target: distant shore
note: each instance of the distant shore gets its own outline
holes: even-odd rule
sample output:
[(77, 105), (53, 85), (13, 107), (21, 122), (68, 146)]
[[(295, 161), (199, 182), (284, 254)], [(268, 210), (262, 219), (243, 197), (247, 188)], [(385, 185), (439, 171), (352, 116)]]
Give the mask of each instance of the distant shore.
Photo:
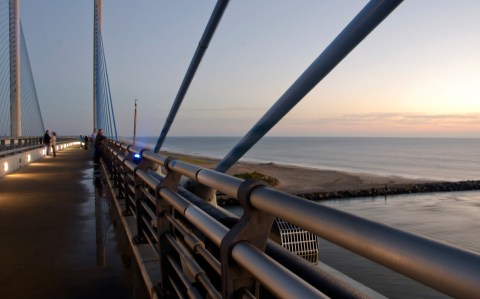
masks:
[[(480, 190), (480, 181), (471, 181), (451, 182), (406, 178), (398, 176), (384, 176), (352, 172), (320, 169), (271, 163), (257, 163), (239, 162), (226, 172), (231, 175), (256, 172), (277, 179), (279, 184), (273, 187), (278, 190), (312, 200), (323, 200), (327, 199), (360, 197), (429, 192), (463, 191), (468, 190)], [(200, 165), (207, 168), (213, 168), (219, 160), (205, 157), (167, 152), (163, 152), (166, 156), (171, 156), (189, 163)]]

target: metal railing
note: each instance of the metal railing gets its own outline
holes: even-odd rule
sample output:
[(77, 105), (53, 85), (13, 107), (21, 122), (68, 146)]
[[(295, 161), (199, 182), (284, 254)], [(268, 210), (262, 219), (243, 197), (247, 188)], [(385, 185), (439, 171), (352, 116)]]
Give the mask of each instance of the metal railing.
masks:
[[(14, 138), (4, 137), (0, 137), (0, 157), (4, 157), (12, 155), (16, 155), (16, 154), (45, 146), (43, 143), (43, 137), (34, 136), (32, 137), (24, 137)], [(58, 137), (56, 143), (58, 145), (71, 142), (77, 139), (74, 138), (65, 137)]]
[[(269, 239), (274, 216), (280, 218), (360, 255), (451, 296), (465, 298), (476, 298), (480, 292), (480, 255), (383, 225), (263, 186), (257, 182), (245, 181), (231, 176), (125, 144), (109, 142), (105, 145), (104, 162), (120, 198), (125, 201), (125, 214), (134, 215), (137, 223), (137, 242), (148, 242), (155, 250), (160, 262), (161, 281), (159, 285), (162, 292), (173, 292), (179, 297), (199, 298), (209, 296), (213, 298), (260, 297), (266, 294), (281, 298), (322, 298), (327, 296), (349, 298), (369, 297), (362, 290), (324, 272), (313, 264), (303, 261)], [(244, 210), (243, 216), (239, 219), (221, 211), (182, 187), (186, 180), (193, 181), (238, 199)], [(160, 168), (164, 172), (155, 171)]]
[(41, 147), (42, 146), (42, 137), (37, 137), (26, 137), (14, 138), (0, 137), (0, 156), (5, 156), (12, 155), (29, 150)]

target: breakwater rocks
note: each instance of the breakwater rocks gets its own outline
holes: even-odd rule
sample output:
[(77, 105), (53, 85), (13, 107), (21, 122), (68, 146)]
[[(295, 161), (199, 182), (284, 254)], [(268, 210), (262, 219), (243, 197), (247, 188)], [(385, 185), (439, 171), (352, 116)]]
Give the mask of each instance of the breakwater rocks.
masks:
[[(383, 196), (405, 194), (421, 193), (444, 192), (464, 191), (475, 190), (480, 190), (480, 180), (472, 180), (470, 181), (446, 182), (441, 182), (418, 184), (410, 184), (385, 186), (382, 188), (377, 188), (353, 190), (349, 190), (329, 192), (316, 192), (296, 194), (294, 195), (307, 199), (316, 201), (334, 199)], [(220, 206), (238, 205), (238, 201), (235, 199), (221, 194), (217, 194), (217, 201)]]
[(480, 190), (480, 181), (477, 180), (473, 181), (445, 182), (440, 182), (419, 184), (399, 185), (386, 186), (383, 188), (373, 188), (366, 190), (350, 190), (330, 192), (316, 192), (300, 194), (296, 194), (297, 196), (311, 200), (317, 200), (340, 199), (344, 198), (367, 197), (382, 196), (404, 194), (420, 193), (443, 192), (463, 191), (474, 190)]

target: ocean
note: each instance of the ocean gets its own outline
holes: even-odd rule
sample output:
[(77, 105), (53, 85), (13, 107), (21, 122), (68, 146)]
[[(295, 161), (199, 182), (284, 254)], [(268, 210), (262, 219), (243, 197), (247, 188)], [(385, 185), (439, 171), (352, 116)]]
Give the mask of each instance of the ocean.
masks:
[[(263, 137), (244, 157), (241, 161), (260, 162), (264, 163), (269, 162), (318, 168), (384, 175), (392, 175), (415, 178), (456, 181), (461, 180), (480, 180), (480, 139), (440, 138), (357, 138), (335, 137)], [(162, 149), (175, 152), (218, 158), (223, 158), (240, 139), (240, 137), (168, 137)], [(136, 140), (141, 144), (154, 146), (158, 137), (141, 137)]]
[[(263, 163), (270, 162), (326, 169), (341, 170), (353, 172), (451, 181), (480, 179), (480, 139), (432, 138), (390, 138), (266, 137), (259, 142), (242, 160)], [(480, 195), (480, 191), (468, 191), (464, 192), (452, 192), (396, 195), (385, 197), (375, 197), (322, 201), (321, 204), (325, 205), (403, 230), (408, 231), (465, 249), (480, 253)], [(390, 298), (449, 298), (449, 297), (337, 246), (323, 239), (319, 239), (319, 259), (367, 286)], [(241, 139), (233, 137), (172, 137), (167, 138), (163, 149), (174, 152), (218, 158), (222, 158)], [(153, 146), (157, 140), (154, 136), (150, 138), (139, 138), (139, 141)]]

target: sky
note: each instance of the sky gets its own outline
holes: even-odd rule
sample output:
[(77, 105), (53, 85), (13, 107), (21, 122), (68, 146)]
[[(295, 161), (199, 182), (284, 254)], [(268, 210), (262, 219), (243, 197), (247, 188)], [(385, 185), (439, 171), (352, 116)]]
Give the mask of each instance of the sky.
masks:
[[(423, 0), (404, 2), (385, 20), (269, 132), (268, 136), (326, 136), (459, 137), (478, 138), (480, 133), (480, 17), (480, 1)], [(368, 1), (354, 0), (303, 0), (299, 1), (263, 0), (243, 0), (230, 2), (172, 126), (169, 136), (243, 136), (322, 52)], [(119, 136), (133, 136), (134, 99), (138, 99), (138, 115), (137, 132), (138, 136), (158, 136), (213, 9), (216, 1), (103, 0), (103, 40)], [(93, 126), (93, 0), (21, 0), (21, 18), (45, 127), (62, 135), (89, 134)]]

